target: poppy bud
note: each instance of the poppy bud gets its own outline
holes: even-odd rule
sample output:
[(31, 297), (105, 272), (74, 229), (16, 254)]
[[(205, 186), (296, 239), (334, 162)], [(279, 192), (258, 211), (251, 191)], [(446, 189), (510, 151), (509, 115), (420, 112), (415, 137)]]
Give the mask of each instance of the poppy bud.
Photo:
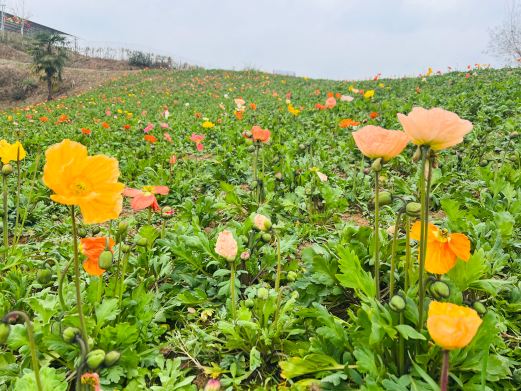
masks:
[(98, 226), (93, 226), (91, 229), (92, 235), (94, 236), (100, 233), (100, 227)]
[(121, 236), (127, 235), (126, 234), (128, 230), (128, 222), (124, 221), (120, 221), (118, 225), (117, 234)]
[[(388, 205), (392, 203), (392, 193), (391, 193), (387, 191), (383, 191), (379, 193), (379, 206), (381, 206)], [(373, 204), (375, 201), (376, 200), (373, 200)]]
[(253, 307), (254, 305), (254, 300), (250, 298), (249, 298), (244, 301), (246, 307), (249, 308)]
[(297, 276), (297, 273), (294, 271), (289, 271), (287, 274), (287, 279), (292, 282), (296, 280)]
[(2, 175), (6, 176), (10, 175), (13, 171), (13, 168), (11, 164), (6, 164), (2, 166)]
[(250, 252), (248, 251), (243, 251), (240, 255), (241, 260), (248, 260), (250, 257)]
[(301, 150), (305, 150), (306, 149), (306, 145), (301, 143), (300, 145), (299, 143), (299, 149)]
[(275, 175), (276, 180), (281, 181), (283, 181), (283, 176), (281, 172), (276, 172)]
[(89, 369), (94, 370), (98, 368), (103, 362), (105, 358), (106, 355), (104, 351), (100, 349), (96, 349), (88, 353), (86, 361), (87, 365)]
[(80, 334), (80, 330), (78, 328), (74, 327), (66, 327), (62, 333), (62, 336), (63, 340), (67, 343), (71, 343), (75, 341), (76, 336)]
[(412, 159), (413, 162), (418, 162), (421, 158), (421, 150), (418, 146), (414, 153)]
[(477, 301), (476, 300), (473, 304), (473, 308), (481, 315), (484, 315), (487, 311), (486, 307), (481, 302)]
[(10, 325), (6, 324), (7, 323), (0, 322), (0, 344), (4, 344), (6, 343), (10, 333)]
[(439, 280), (434, 282), (430, 285), (429, 290), (432, 296), (436, 299), (448, 298), (450, 295), (450, 290), (447, 284)]
[(87, 232), (85, 228), (84, 229), (83, 227), (78, 229), (78, 236), (81, 238), (85, 238), (87, 236)]
[(272, 238), (271, 234), (267, 233), (263, 233), (261, 236), (262, 240), (266, 243), (267, 243), (271, 242)]
[(210, 379), (207, 383), (204, 388), (204, 391), (219, 391), (221, 388), (221, 384), (219, 380), (217, 379)]
[(248, 152), (254, 152), (255, 150), (255, 146), (253, 145), (249, 145), (247, 149)]
[(378, 172), (381, 171), (382, 167), (382, 160), (383, 159), (379, 158), (375, 160), (374, 161), (371, 166), (371, 170), (374, 172)]
[(50, 270), (46, 269), (43, 269), (38, 271), (36, 279), (37, 279), (37, 282), (43, 285), (47, 285), (51, 280), (52, 278), (52, 273)]
[(421, 213), (421, 204), (416, 202), (408, 202), (406, 206), (406, 214), (410, 217), (419, 217)]
[(253, 189), (257, 188), (258, 184), (258, 181), (252, 181), (251, 186), (250, 185), (251, 189)]
[(110, 367), (117, 363), (121, 356), (121, 355), (122, 354), (117, 351), (111, 351), (107, 353), (106, 354), (104, 360), (104, 364), (106, 367)]
[(122, 244), (121, 247), (121, 252), (124, 252), (122, 253), (126, 254), (130, 252), (130, 246), (127, 244)]
[(105, 250), (100, 254), (98, 262), (100, 268), (105, 269), (109, 269), (112, 267), (113, 255), (111, 251), (107, 250)]
[(168, 219), (172, 218), (174, 213), (173, 209), (169, 206), (166, 206), (162, 208), (161, 212), (161, 216), (166, 219)]
[(513, 139), (518, 138), (519, 136), (519, 132), (513, 131), (515, 132), (511, 132), (509, 135), (510, 138)]
[(146, 238), (142, 238), (142, 237), (138, 239), (137, 238), (136, 243), (137, 245), (143, 247), (147, 246), (148, 242)]
[(404, 310), (406, 305), (405, 301), (402, 296), (398, 295), (394, 295), (389, 302), (390, 309), (396, 312), (400, 312)]
[(267, 300), (269, 296), (269, 292), (267, 288), (261, 287), (257, 289), (257, 297), (262, 300)]

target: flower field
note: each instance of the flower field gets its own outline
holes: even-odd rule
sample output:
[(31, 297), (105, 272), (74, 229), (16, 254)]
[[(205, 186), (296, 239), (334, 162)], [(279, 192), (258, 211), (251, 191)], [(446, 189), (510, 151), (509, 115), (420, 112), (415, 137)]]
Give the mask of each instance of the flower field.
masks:
[(416, 78), (333, 81), (272, 75), (258, 72), (147, 70), (133, 73), (84, 94), (0, 113), (2, 171), (0, 274), (0, 390), (207, 390), (516, 390), (521, 388), (521, 248), (521, 69), (494, 70), (477, 67), (464, 72), (422, 75)]

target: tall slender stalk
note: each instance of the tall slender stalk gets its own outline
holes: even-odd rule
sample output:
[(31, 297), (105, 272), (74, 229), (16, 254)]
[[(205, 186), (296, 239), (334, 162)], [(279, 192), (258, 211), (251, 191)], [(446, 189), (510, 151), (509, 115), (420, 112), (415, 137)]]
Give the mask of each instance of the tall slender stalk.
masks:
[(405, 244), (406, 248), (405, 255), (405, 278), (404, 289), (406, 296), (409, 289), (410, 284), (411, 268), (412, 264), (411, 261), (411, 257), (410, 234), (410, 224), (409, 217), (406, 215), (404, 219), (406, 230)]
[(34, 336), (33, 328), (30, 319), (26, 313), (21, 311), (12, 311), (5, 315), (2, 322), (7, 323), (8, 319), (14, 316), (21, 317), (24, 321), (26, 325), (28, 340), (31, 353), (32, 363), (33, 370), (35, 375), (36, 383), (38, 391), (43, 391), (42, 383), (40, 377), (40, 372), (39, 363)]
[(236, 269), (235, 260), (230, 262), (230, 267), (231, 271), (230, 276), (230, 294), (231, 306), (232, 318), (234, 322), (236, 319), (236, 302), (235, 283)]
[[(403, 337), (400, 333), (399, 337), (398, 350), (398, 370), (400, 375), (403, 375), (405, 372), (405, 342)], [(401, 311), (399, 317), (399, 322), (400, 324), (404, 324), (404, 316), (403, 311)]]
[(440, 391), (446, 391), (448, 390), (448, 386), (449, 364), (449, 351), (447, 350), (443, 350), (442, 357), (442, 366), (440, 380)]
[(395, 281), (396, 258), (398, 235), (402, 214), (401, 212), (398, 212), (395, 223), (393, 235), (392, 250), (391, 258), (390, 279), (390, 290), (389, 297), (392, 297), (394, 295)]
[(74, 276), (76, 292), (77, 309), (79, 318), (79, 323), (81, 335), (82, 339), (87, 343), (87, 351), (88, 349), (88, 337), (82, 305), (81, 291), (80, 276), (80, 270), (78, 249), (77, 236), (77, 229), (75, 215), (75, 207), (73, 204), (70, 209), (71, 211), (72, 228), (74, 260)]
[(3, 257), (5, 262), (9, 246), (8, 239), (8, 192), (7, 175), (3, 174), (2, 176), (3, 190), (3, 237), (4, 253)]
[(276, 275), (275, 286), (275, 290), (277, 294), (277, 299), (275, 316), (275, 320), (277, 320), (280, 309), (280, 305), (282, 297), (282, 290), (280, 289), (281, 271), (282, 266), (281, 265), (281, 258), (280, 239), (277, 235), (276, 237), (277, 249), (277, 266)]
[(375, 213), (374, 220), (374, 270), (375, 276), (374, 276), (376, 292), (376, 297), (379, 302), (381, 297), (380, 292), (380, 279), (379, 275), (380, 269), (379, 245), (380, 247), (379, 238), (379, 171), (375, 169), (375, 192), (374, 203), (375, 207), (374, 212)]
[(423, 328), (424, 309), (425, 291), (425, 265), (427, 246), (428, 223), (429, 217), (429, 204), (430, 182), (431, 175), (430, 162), (430, 146), (421, 146), (421, 153), (420, 186), (421, 210), (421, 230), (419, 246), (419, 301), (418, 305), (419, 311), (419, 319), (417, 327), (420, 332)]

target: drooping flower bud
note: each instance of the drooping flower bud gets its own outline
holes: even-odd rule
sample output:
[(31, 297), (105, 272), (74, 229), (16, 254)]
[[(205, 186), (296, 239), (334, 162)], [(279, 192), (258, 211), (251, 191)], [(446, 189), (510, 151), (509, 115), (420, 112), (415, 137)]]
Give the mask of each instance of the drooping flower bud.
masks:
[(80, 330), (78, 328), (74, 327), (66, 327), (62, 333), (62, 336), (63, 340), (67, 343), (71, 343), (75, 341), (76, 336), (80, 334)]
[(371, 166), (371, 170), (375, 172), (377, 172), (381, 171), (382, 167), (382, 160), (383, 159), (379, 158), (375, 160), (374, 161)]
[(389, 302), (389, 305), (392, 310), (396, 312), (400, 312), (404, 310), (406, 305), (405, 301), (403, 297), (399, 295), (394, 295)]
[(105, 250), (100, 254), (98, 262), (100, 268), (108, 270), (112, 267), (113, 255), (111, 251), (109, 250)]
[(265, 232), (271, 229), (272, 224), (271, 220), (267, 217), (261, 214), (255, 214), (253, 221), (255, 228), (261, 231)]
[(406, 206), (406, 214), (410, 217), (419, 217), (421, 213), (421, 204), (416, 202), (409, 202)]
[(221, 384), (219, 380), (220, 379), (209, 379), (207, 383), (204, 388), (204, 391), (219, 391), (221, 388)]
[(88, 353), (86, 361), (88, 367), (93, 370), (97, 369), (103, 362), (105, 358), (106, 354), (105, 353), (102, 349), (97, 349)]
[[(379, 193), (379, 206), (391, 205), (393, 198), (391, 193), (387, 191), (383, 191)], [(372, 201), (375, 202), (375, 200)]]
[(421, 158), (421, 148), (418, 146), (413, 155), (412, 160), (414, 162), (418, 162)]
[(434, 282), (430, 285), (429, 290), (432, 296), (436, 299), (448, 298), (450, 295), (450, 291), (449, 286), (445, 283), (439, 280)]
[(121, 353), (117, 351), (111, 351), (107, 353), (106, 354), (104, 360), (104, 364), (106, 367), (110, 367), (117, 363), (119, 360), (121, 356)]
[(2, 175), (6, 176), (10, 175), (13, 171), (13, 168), (11, 164), (4, 164), (2, 167)]

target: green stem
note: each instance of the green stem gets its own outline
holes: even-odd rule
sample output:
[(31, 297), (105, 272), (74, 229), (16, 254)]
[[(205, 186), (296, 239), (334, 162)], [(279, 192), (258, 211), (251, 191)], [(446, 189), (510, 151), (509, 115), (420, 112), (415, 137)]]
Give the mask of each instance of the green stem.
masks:
[(4, 254), (3, 256), (5, 261), (8, 251), (9, 246), (8, 239), (8, 192), (7, 179), (7, 175), (2, 175), (3, 185), (3, 234)]
[(410, 224), (409, 217), (406, 215), (404, 221), (406, 229), (406, 239), (405, 237), (406, 242), (405, 267), (405, 278), (404, 289), (406, 296), (409, 289), (410, 283), (410, 277), (412, 273), (411, 269), (412, 265), (411, 261), (411, 257), (410, 234)]
[(278, 318), (278, 317), (280, 309), (280, 305), (282, 297), (282, 289), (280, 289), (281, 271), (282, 266), (281, 263), (281, 256), (280, 239), (277, 235), (276, 237), (277, 249), (277, 266), (276, 275), (275, 286), (275, 290), (277, 294), (277, 299), (275, 317), (275, 322)]
[(431, 175), (429, 154), (430, 150), (430, 146), (421, 146), (421, 153), (420, 185), (421, 207), (421, 230), (419, 246), (419, 301), (418, 305), (419, 311), (419, 319), (417, 327), (420, 332), (423, 330), (424, 306), (425, 294), (425, 265), (427, 245), (427, 239), (429, 214), (429, 203), (430, 179)]
[(379, 171), (375, 171), (375, 195), (374, 202), (375, 206), (374, 227), (374, 271), (375, 275), (374, 277), (375, 281), (376, 297), (379, 302), (380, 300), (380, 279), (379, 275), (380, 269), (379, 246), (380, 245), (379, 240)]
[(63, 284), (65, 277), (72, 262), (72, 260), (67, 263), (65, 267), (61, 273), (58, 282), (58, 295), (61, 307), (64, 312), (66, 311), (66, 304), (63, 295)]
[(121, 309), (122, 297), (125, 290), (125, 276), (128, 262), (130, 254), (130, 252), (127, 252), (124, 257), (123, 259), (123, 263), (121, 275), (121, 281), (119, 285), (119, 292), (118, 307), (120, 310), (120, 315), (121, 313)]
[(151, 225), (152, 217), (152, 207), (149, 207), (148, 210), (148, 218), (147, 216), (148, 225)]
[(394, 296), (395, 280), (396, 258), (397, 245), (397, 241), (400, 223), (402, 215), (400, 211), (397, 215), (394, 228), (392, 247), (391, 261), (390, 276), (390, 297)]
[(35, 375), (36, 383), (38, 391), (43, 391), (42, 383), (40, 377), (40, 371), (39, 364), (34, 336), (32, 324), (28, 316), (25, 312), (19, 311), (12, 311), (4, 316), (3, 322), (6, 322), (10, 317), (17, 316), (22, 318), (26, 324), (27, 334), (31, 353), (32, 363), (33, 370)]
[(87, 350), (88, 348), (88, 337), (82, 305), (81, 291), (80, 276), (80, 269), (77, 238), (77, 229), (75, 215), (75, 206), (72, 204), (71, 209), (72, 231), (73, 240), (74, 264), (74, 275), (76, 295), (77, 307), (78, 314), (79, 318), (79, 323), (81, 335), (82, 339), (87, 343)]
[[(13, 231), (14, 233), (15, 238), (16, 237), (17, 227), (18, 229), (19, 218), (20, 214), (19, 213), (20, 202), (21, 184), (21, 165), (20, 160), (18, 160), (17, 161), (17, 189), (15, 203), (16, 207), (15, 218), (15, 226)], [(13, 249), (16, 245), (16, 241), (13, 240)], [(19, 159), (19, 147), (18, 149), (18, 159)]]
[[(405, 342), (403, 337), (400, 333), (399, 337), (398, 354), (398, 368), (399, 374), (400, 376), (404, 374), (405, 370)], [(404, 324), (404, 316), (403, 311), (401, 311), (399, 316), (399, 320), (400, 324)]]
[(236, 298), (235, 287), (235, 280), (236, 270), (235, 261), (231, 261), (230, 264), (231, 271), (230, 276), (230, 294), (231, 306), (232, 318), (234, 322), (236, 319), (236, 303), (235, 296)]
[(446, 391), (448, 390), (448, 386), (449, 364), (449, 351), (447, 350), (443, 350), (442, 357), (442, 366), (440, 380), (440, 391)]

